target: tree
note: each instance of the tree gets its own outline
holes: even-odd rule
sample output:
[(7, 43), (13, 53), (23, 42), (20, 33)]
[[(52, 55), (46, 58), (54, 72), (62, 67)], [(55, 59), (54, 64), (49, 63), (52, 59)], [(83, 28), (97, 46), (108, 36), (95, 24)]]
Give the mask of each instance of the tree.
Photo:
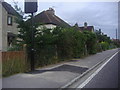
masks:
[(104, 49), (104, 51), (109, 49), (109, 43), (107, 42), (102, 42), (100, 43), (101, 45), (103, 51)]
[(110, 37), (108, 37), (105, 33), (104, 35), (101, 31), (101, 29), (98, 31), (97, 29), (96, 34), (97, 38), (99, 42), (106, 42), (111, 43)]
[(87, 38), (86, 41), (87, 50), (89, 54), (95, 54), (96, 52), (96, 48), (97, 38), (95, 33), (89, 31), (85, 31), (83, 32), (86, 38)]

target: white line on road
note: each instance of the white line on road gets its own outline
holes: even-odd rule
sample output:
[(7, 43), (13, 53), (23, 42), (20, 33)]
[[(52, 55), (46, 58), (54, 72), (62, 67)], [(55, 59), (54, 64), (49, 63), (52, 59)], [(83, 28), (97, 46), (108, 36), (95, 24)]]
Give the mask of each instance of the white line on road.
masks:
[(99, 71), (111, 60), (114, 56), (118, 54), (119, 51), (117, 52), (111, 57), (98, 69), (88, 78), (80, 85), (76, 88), (82, 88), (87, 84), (88, 84), (93, 77), (97, 74), (98, 74)]

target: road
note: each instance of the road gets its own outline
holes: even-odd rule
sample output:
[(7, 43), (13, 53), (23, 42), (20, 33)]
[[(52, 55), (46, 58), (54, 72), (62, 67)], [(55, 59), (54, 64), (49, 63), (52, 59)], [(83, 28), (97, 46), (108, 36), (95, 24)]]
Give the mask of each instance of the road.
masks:
[[(86, 88), (118, 88), (119, 84), (118, 86), (118, 60), (120, 60), (120, 52), (118, 53), (112, 58), (110, 60), (96, 75), (89, 81), (88, 82), (89, 83), (86, 83), (86, 84), (83, 88), (83, 90)], [(80, 85), (77, 87), (79, 88), (82, 86)], [(85, 83), (86, 82), (84, 82), (81, 84)], [(120, 65), (120, 62), (119, 63)], [(87, 82), (87, 79), (86, 81)]]
[(25, 73), (21, 73), (8, 77), (3, 78), (2, 81), (2, 87), (5, 88), (59, 88), (64, 86), (70, 82), (77, 77), (81, 75), (81, 74), (95, 65), (99, 62), (105, 59), (106, 58), (108, 59), (110, 57), (116, 52), (118, 51), (117, 49), (113, 49), (113, 50), (104, 51), (96, 54), (95, 55), (91, 55), (87, 57), (81, 59), (75, 60), (71, 60), (67, 62), (55, 64), (55, 65), (50, 66), (42, 68), (37, 68), (35, 72)]

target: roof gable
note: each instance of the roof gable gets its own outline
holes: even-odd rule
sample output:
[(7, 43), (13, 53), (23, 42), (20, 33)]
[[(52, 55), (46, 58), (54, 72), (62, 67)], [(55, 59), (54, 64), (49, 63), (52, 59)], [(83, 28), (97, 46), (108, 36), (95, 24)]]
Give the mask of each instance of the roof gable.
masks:
[(90, 31), (94, 30), (94, 27), (92, 26), (87, 26), (87, 28), (83, 27), (79, 27), (81, 31), (87, 30)]
[(14, 16), (19, 15), (11, 5), (6, 2), (2, 2), (2, 6), (4, 7), (8, 14), (14, 15), (16, 15)]
[(64, 21), (54, 14), (48, 12), (48, 10), (46, 11), (44, 11), (40, 13), (34, 17), (34, 22), (37, 23), (48, 24), (52, 24), (57, 25), (63, 27), (70, 27), (70, 25)]

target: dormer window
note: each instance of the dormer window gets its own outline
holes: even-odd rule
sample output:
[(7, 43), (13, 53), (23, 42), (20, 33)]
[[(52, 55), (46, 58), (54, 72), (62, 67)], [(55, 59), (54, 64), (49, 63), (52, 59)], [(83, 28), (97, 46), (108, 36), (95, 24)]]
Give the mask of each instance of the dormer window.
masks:
[(12, 25), (12, 16), (8, 16), (7, 23), (8, 25)]

